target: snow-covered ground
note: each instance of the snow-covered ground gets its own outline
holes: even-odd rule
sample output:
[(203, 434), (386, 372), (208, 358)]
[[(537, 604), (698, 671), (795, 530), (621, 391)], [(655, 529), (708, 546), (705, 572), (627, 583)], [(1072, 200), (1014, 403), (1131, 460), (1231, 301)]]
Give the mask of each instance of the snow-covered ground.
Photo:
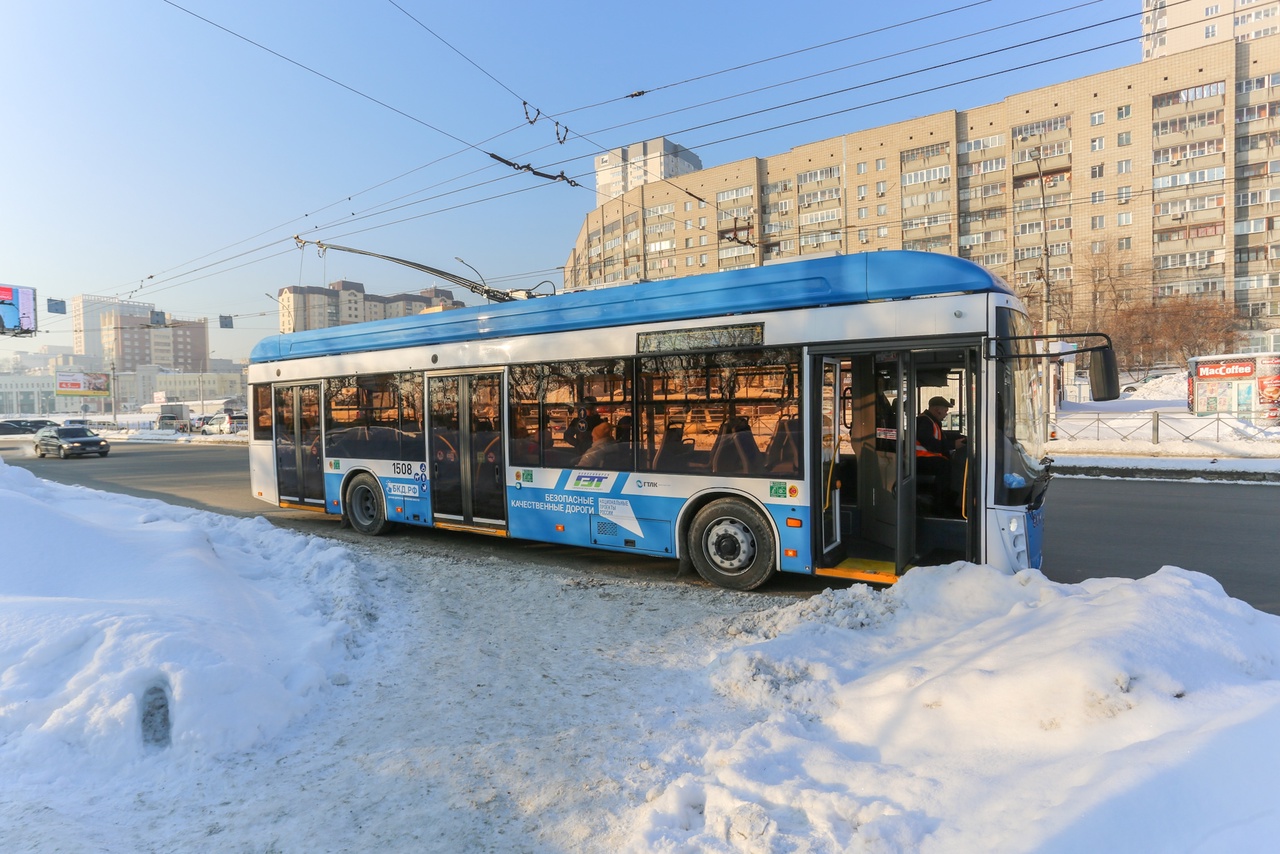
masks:
[[(1215, 471), (1220, 477), (1223, 470), (1254, 473), (1280, 471), (1280, 424), (1195, 416), (1187, 410), (1187, 375), (1180, 372), (1139, 385), (1136, 391), (1115, 401), (1061, 404), (1054, 420), (1057, 437), (1048, 443), (1048, 453), (1061, 463), (1098, 468), (1130, 468)], [(1153, 432), (1153, 415), (1159, 417)]]
[(350, 546), (276, 529), (263, 519), (240, 519), (50, 483), (0, 462), (0, 508), (7, 548), (0, 558), (0, 840), (4, 851), (511, 851), (558, 852), (1271, 851), (1280, 835), (1280, 620), (1227, 597), (1212, 578), (1171, 567), (1138, 581), (1106, 578), (1065, 586), (1028, 571), (1012, 578), (973, 564), (915, 569), (886, 592), (856, 586), (800, 601), (655, 581), (620, 580), (450, 553), (447, 537)]

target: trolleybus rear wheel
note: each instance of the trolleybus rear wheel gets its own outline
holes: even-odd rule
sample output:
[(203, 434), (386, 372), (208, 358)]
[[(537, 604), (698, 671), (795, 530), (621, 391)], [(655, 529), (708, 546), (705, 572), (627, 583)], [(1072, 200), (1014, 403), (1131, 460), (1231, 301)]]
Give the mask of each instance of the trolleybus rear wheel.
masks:
[(347, 517), (353, 528), (363, 534), (374, 536), (380, 535), (391, 529), (392, 523), (386, 519), (385, 504), (381, 487), (376, 478), (368, 474), (360, 474), (353, 478), (346, 493), (345, 509)]
[(753, 506), (738, 498), (724, 498), (712, 502), (697, 513), (690, 530), (690, 551), (695, 568), (704, 579), (721, 587), (740, 590), (753, 590), (769, 579), (775, 570), (775, 540), (770, 525)]

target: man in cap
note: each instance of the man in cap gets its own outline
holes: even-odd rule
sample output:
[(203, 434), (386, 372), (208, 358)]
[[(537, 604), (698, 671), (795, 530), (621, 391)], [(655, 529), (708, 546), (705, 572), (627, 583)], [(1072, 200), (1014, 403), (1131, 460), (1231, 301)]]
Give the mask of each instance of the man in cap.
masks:
[(918, 416), (916, 434), (917, 475), (933, 477), (935, 508), (939, 512), (949, 510), (954, 502), (954, 493), (951, 487), (953, 476), (953, 459), (963, 461), (966, 438), (961, 434), (943, 429), (943, 423), (951, 407), (950, 401), (940, 395), (929, 399), (928, 408)]

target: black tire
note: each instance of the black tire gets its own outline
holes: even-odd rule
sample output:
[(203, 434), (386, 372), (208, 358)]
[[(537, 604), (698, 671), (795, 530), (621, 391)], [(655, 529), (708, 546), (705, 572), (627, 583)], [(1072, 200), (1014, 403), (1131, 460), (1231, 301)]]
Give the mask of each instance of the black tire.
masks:
[(372, 536), (379, 536), (391, 529), (392, 523), (386, 517), (385, 502), (380, 484), (371, 474), (359, 474), (352, 479), (347, 489), (344, 504), (345, 514), (352, 527), (360, 533)]
[(712, 502), (696, 514), (689, 535), (689, 552), (698, 573), (706, 580), (721, 587), (738, 590), (752, 590), (765, 583), (776, 570), (776, 545), (771, 526), (752, 505), (739, 498), (724, 498)]
[(68, 453), (66, 448), (59, 448), (59, 457), (64, 460), (68, 458)]
[(45, 452), (39, 444), (34, 444), (34, 451), (35, 455), (39, 458), (43, 458), (45, 456)]

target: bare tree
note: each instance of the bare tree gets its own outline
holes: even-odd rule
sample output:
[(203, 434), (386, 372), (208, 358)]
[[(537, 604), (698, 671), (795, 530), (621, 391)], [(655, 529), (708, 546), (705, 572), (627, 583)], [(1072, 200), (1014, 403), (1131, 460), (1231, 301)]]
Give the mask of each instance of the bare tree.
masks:
[(1222, 292), (1205, 294), (1157, 297), (1153, 303), (1132, 302), (1117, 312), (1112, 336), (1123, 366), (1131, 370), (1163, 363), (1175, 363), (1185, 367), (1190, 357), (1234, 350), (1240, 327), (1240, 319)]

